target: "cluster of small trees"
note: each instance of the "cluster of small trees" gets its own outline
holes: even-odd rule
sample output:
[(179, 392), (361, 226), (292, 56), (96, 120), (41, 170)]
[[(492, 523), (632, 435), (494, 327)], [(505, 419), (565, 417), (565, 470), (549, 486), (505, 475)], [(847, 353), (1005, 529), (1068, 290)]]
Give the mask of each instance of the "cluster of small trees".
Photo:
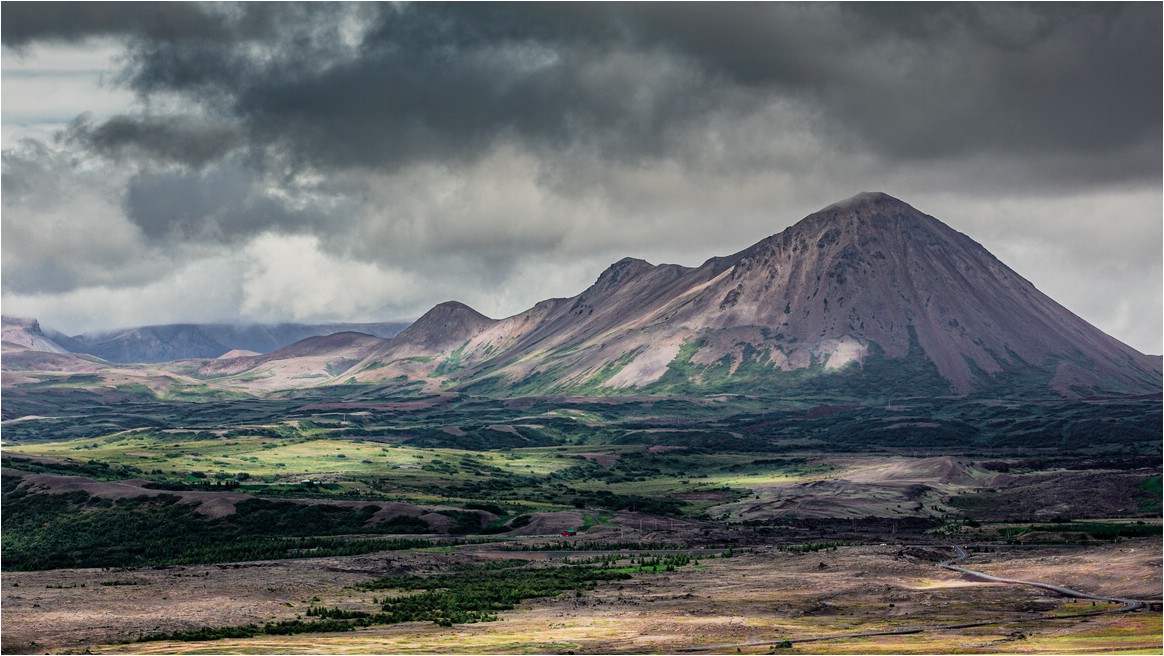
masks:
[(669, 554), (661, 556), (655, 555), (647, 555), (636, 558), (632, 557), (630, 562), (632, 566), (636, 565), (642, 570), (649, 570), (653, 572), (657, 572), (661, 571), (668, 572), (675, 571), (676, 568), (690, 564), (694, 559), (691, 555), (680, 553), (678, 554)]
[(794, 545), (779, 545), (777, 550), (805, 553), (815, 552), (823, 550), (836, 550), (838, 547), (850, 545), (846, 542), (835, 541), (837, 542), (827, 542), (813, 543)]
[(438, 544), (426, 539), (344, 539), (332, 536), (358, 532), (411, 533), (429, 529), (427, 523), (415, 517), (401, 517), (369, 527), (364, 524), (380, 506), (351, 509), (254, 500), (239, 502), (235, 513), (212, 521), (197, 512), (195, 504), (181, 502), (180, 497), (164, 494), (114, 500), (97, 498), (82, 491), (60, 494), (30, 494), (18, 487), (20, 477), (4, 476), (2, 534), (5, 571), (22, 571), (78, 567), (128, 567), (229, 562), (305, 557), (354, 555), (373, 551), (432, 547)]
[[(369, 626), (416, 621), (430, 621), (443, 627), (457, 624), (498, 621), (498, 611), (509, 610), (525, 599), (556, 596), (572, 589), (575, 595), (594, 588), (598, 582), (630, 579), (631, 575), (619, 564), (628, 557), (606, 553), (590, 560), (600, 566), (529, 567), (526, 561), (513, 559), (472, 565), (456, 565), (451, 572), (429, 576), (390, 576), (355, 586), (358, 590), (375, 591), (384, 590), (394, 593), (372, 601), (381, 605), (380, 611), (375, 613), (331, 607), (309, 606), (306, 615), (313, 620), (296, 619), (258, 625), (253, 624), (144, 635), (137, 641), (201, 641), (228, 638), (247, 638), (259, 635), (285, 635), (301, 633), (347, 631)], [(639, 570), (668, 571), (695, 561), (690, 554), (645, 554), (629, 557), (631, 564)]]
[(321, 618), (346, 620), (351, 619), (358, 619), (370, 617), (370, 613), (362, 611), (358, 611), (336, 608), (331, 608), (315, 606), (310, 606), (305, 614), (309, 617), (317, 617)]
[(618, 541), (612, 542), (583, 542), (560, 541), (551, 543), (537, 544), (512, 544), (503, 546), (500, 550), (519, 552), (546, 551), (616, 551), (625, 550), (644, 551), (678, 549), (681, 545), (671, 543)]
[(183, 631), (146, 634), (138, 638), (137, 642), (164, 641), (202, 641), (237, 638), (250, 638), (259, 635), (291, 635), (305, 633), (350, 631), (360, 627), (374, 625), (370, 618), (365, 617), (351, 621), (336, 619), (322, 619), (314, 621), (288, 620), (260, 625), (252, 624), (230, 627), (206, 627)]
[(378, 599), (384, 613), (375, 615), (375, 619), (390, 623), (413, 621), (431, 621), (440, 625), (496, 621), (498, 611), (509, 610), (524, 599), (555, 596), (566, 590), (580, 591), (593, 589), (598, 581), (622, 580), (631, 578), (628, 573), (587, 567), (558, 567), (527, 569), (493, 569), (481, 568), (429, 577), (402, 576), (386, 577), (357, 587), (366, 590), (393, 590), (410, 594), (398, 594)]

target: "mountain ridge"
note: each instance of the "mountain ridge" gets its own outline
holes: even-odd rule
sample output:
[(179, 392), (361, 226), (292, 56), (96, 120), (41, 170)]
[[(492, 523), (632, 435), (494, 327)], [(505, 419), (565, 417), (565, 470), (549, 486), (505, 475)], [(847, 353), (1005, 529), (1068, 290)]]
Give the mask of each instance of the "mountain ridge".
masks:
[(422, 352), (410, 349), (407, 358), (427, 357), (439, 364), (399, 371), (390, 366), (397, 347), (389, 343), (377, 354), (376, 373), (354, 370), (356, 379), (369, 382), (402, 375), (430, 386), (435, 375), (443, 385), (471, 384), (465, 389), (504, 393), (506, 387), (525, 389), (521, 382), (540, 376), (545, 392), (646, 390), (686, 364), (695, 371), (690, 380), (698, 388), (700, 374), (725, 364), (727, 376), (754, 365), (782, 372), (839, 371), (853, 365), (862, 369), (871, 352), (892, 362), (922, 353), (948, 385), (934, 393), (969, 394), (1016, 378), (1011, 387), (1046, 385), (1061, 394), (1080, 395), (1099, 390), (1159, 390), (1159, 362), (1111, 338), (1050, 299), (969, 237), (888, 194), (865, 192), (813, 213), (788, 228), (734, 254), (709, 259), (699, 267), (657, 264), (626, 257), (607, 268), (593, 285), (572, 298), (547, 300), (524, 312), (486, 324), (464, 342)]
[(458, 301), (441, 302), (389, 340), (355, 333), (310, 338), (263, 355), (241, 355), (197, 364), (198, 376), (212, 384), (262, 392), (308, 386), (360, 383), (401, 390), (454, 391), (490, 396), (706, 395), (728, 393), (865, 398), (983, 394), (1083, 396), (1156, 393), (1161, 389), (1161, 358), (1144, 355), (1095, 328), (1045, 295), (969, 237), (904, 202), (880, 192), (864, 192), (814, 212), (789, 227), (735, 253), (710, 258), (695, 268), (626, 257), (608, 266), (591, 285), (573, 297), (547, 299), (509, 317), (494, 320)]
[(232, 350), (242, 350), (265, 354), (311, 337), (349, 331), (360, 332), (382, 338), (392, 337), (409, 325), (403, 322), (376, 322), (372, 323), (338, 323), (316, 324), (283, 323), (271, 324), (206, 324), (188, 323), (151, 325), (108, 331), (98, 331), (71, 336), (50, 330), (52, 340), (62, 348), (61, 352), (84, 353), (117, 363), (155, 363), (186, 359), (207, 359), (216, 358)]

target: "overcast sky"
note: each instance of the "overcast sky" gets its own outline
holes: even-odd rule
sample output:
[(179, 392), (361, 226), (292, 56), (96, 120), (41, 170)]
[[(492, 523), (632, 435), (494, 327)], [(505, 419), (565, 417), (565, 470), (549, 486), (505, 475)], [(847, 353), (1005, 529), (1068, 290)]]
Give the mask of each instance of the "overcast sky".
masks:
[(411, 320), (441, 300), (458, 299), (495, 318), (517, 313), (544, 298), (576, 295), (623, 255), (688, 265), (738, 251), (831, 203), (865, 190), (887, 192), (965, 232), (1061, 304), (1143, 352), (1162, 353), (1162, 4), (634, 4), (560, 5), (190, 4), (2, 3), (2, 309), (71, 334), (123, 326), (177, 322)]

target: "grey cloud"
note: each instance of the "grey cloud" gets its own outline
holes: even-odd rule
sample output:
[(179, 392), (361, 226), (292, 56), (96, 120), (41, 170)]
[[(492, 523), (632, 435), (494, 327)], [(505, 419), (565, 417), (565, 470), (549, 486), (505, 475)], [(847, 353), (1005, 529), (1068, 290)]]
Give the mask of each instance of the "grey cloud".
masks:
[[(844, 149), (868, 149), (891, 161), (921, 161), (983, 153), (1011, 156), (1121, 154), (1161, 139), (1160, 5), (1073, 6), (721, 5), (451, 5), (421, 4), (369, 9), (365, 30), (353, 50), (336, 47), (339, 25), (334, 15), (318, 10), (310, 23), (292, 20), (296, 7), (254, 21), (280, 21), (292, 35), (257, 48), (242, 39), (233, 47), (206, 40), (137, 40), (128, 80), (140, 93), (177, 92), (218, 113), (240, 116), (255, 142), (316, 167), (396, 167), (417, 161), (458, 161), (477, 157), (502, 140), (551, 151), (567, 147), (598, 148), (606, 157), (642, 161), (676, 155), (675, 135), (701, 123), (729, 97), (746, 109), (785, 97), (809, 104), (827, 119), (821, 127)], [(1159, 160), (1133, 159), (1140, 177), (1159, 176)], [(1098, 162), (1089, 173), (1102, 180), (1108, 162)]]
[[(976, 7), (971, 20), (904, 41), (917, 49), (916, 59), (906, 61), (907, 75), (881, 74), (874, 78), (883, 88), (871, 88), (857, 80), (843, 87), (853, 102), (829, 104), (887, 155), (902, 158), (971, 154), (1098, 155), (1122, 151), (1160, 139), (1161, 89), (1161, 7), (1157, 5), (1118, 5), (1114, 7), (1058, 6), (1030, 8), (1032, 27), (1017, 34), (996, 18), (1014, 14), (1014, 7)], [(1141, 160), (1141, 176), (1159, 176), (1159, 157), (1154, 164)]]
[(33, 42), (76, 42), (98, 37), (123, 38), (134, 41), (176, 41), (188, 43), (207, 42), (222, 44), (275, 40), (289, 25), (308, 24), (323, 14), (333, 16), (365, 10), (341, 5), (326, 7), (314, 2), (261, 3), (255, 2), (37, 2), (4, 2), (0, 10), (0, 42), (11, 48), (19, 49)]
[(108, 192), (124, 182), (124, 177), (116, 172), (92, 167), (92, 163), (72, 153), (29, 140), (3, 153), (3, 291), (22, 293), (61, 292), (87, 285), (134, 285), (149, 280), (165, 271), (173, 262), (163, 254), (144, 247), (138, 230), (125, 219), (115, 195)]
[(124, 207), (126, 218), (139, 228), (146, 239), (158, 243), (205, 242), (231, 243), (268, 231), (292, 233), (312, 228), (320, 230), (328, 223), (320, 203), (326, 206), (326, 212), (342, 216), (327, 200), (296, 198), (297, 190), (292, 183), (276, 190), (251, 169), (234, 160), (227, 160), (198, 171), (185, 169), (157, 171), (145, 170), (132, 176), (125, 186)]
[(199, 168), (212, 161), (218, 160), (240, 147), (240, 141), (243, 135), (237, 125), (207, 120), (203, 117), (169, 116), (131, 117), (119, 114), (96, 126), (84, 117), (73, 122), (65, 138), (81, 143), (98, 152), (119, 160), (147, 159), (165, 163), (186, 164)]
[(161, 39), (186, 38), (204, 38), (224, 34), (226, 26), (221, 18), (208, 14), (202, 5), (186, 3), (75, 2), (5, 2), (0, 8), (0, 38), (5, 46), (17, 47), (39, 40), (77, 41), (96, 36), (136, 36)]
[(1061, 5), (852, 3), (838, 6), (730, 6), (725, 9), (699, 4), (645, 8), (644, 38), (686, 55), (707, 70), (754, 89), (809, 98), (847, 131), (885, 157), (902, 160), (965, 155), (986, 150), (998, 153), (1095, 152), (1124, 149), (1141, 141), (1159, 141), (1161, 104), (1161, 6), (1152, 4)]
[[(822, 127), (846, 148), (868, 148), (890, 160), (909, 161), (982, 153), (1023, 156), (1121, 153), (1161, 138), (1160, 6), (1155, 4), (1049, 5), (745, 4), (574, 5), (424, 4), (353, 7), (349, 5), (185, 6), (189, 26), (158, 5), (98, 7), (92, 34), (121, 30), (133, 44), (126, 81), (141, 94), (176, 93), (215, 114), (239, 117), (256, 146), (291, 156), (305, 165), (395, 167), (416, 161), (457, 161), (478, 156), (500, 141), (516, 140), (537, 148), (597, 147), (607, 156), (638, 160), (674, 156), (674, 135), (703, 120), (728, 97), (753, 107), (780, 97), (812, 104), (828, 121)], [(84, 16), (52, 11), (33, 17), (16, 3), (7, 42), (84, 34)], [(120, 140), (156, 143), (157, 119), (144, 118), (135, 130), (126, 116), (104, 129)], [(1135, 158), (1140, 176), (1158, 176), (1159, 162)], [(1096, 165), (1091, 174), (1101, 177), (1107, 166)]]

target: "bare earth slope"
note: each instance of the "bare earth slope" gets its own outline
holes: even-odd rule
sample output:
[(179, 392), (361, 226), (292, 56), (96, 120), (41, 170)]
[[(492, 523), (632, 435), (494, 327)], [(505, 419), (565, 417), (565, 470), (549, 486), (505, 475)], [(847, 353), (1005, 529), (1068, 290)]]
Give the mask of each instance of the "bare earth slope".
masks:
[(20, 348), (53, 353), (67, 353), (68, 351), (49, 337), (43, 332), (37, 319), (19, 318), (4, 316), (0, 321), (0, 327), (2, 327), (2, 340), (8, 348)]
[(198, 375), (210, 378), (219, 378), (244, 374), (246, 383), (252, 388), (271, 390), (313, 386), (330, 380), (366, 357), (367, 353), (387, 340), (355, 332), (342, 332), (329, 335), (308, 338), (268, 354), (215, 359), (207, 362), (199, 368)]

